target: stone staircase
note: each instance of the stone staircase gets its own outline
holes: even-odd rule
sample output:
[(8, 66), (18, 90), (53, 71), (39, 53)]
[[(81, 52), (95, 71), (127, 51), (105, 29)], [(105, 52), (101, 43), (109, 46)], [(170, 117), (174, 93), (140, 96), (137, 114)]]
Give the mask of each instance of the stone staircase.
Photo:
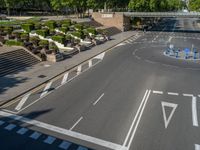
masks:
[(17, 49), (19, 50), (14, 50), (9, 52), (1, 53), (0, 56), (0, 77), (6, 76), (7, 75), (16, 73), (24, 70), (28, 67), (30, 67), (40, 62), (40, 60), (36, 57), (35, 57), (31, 54), (25, 50), (23, 49)]

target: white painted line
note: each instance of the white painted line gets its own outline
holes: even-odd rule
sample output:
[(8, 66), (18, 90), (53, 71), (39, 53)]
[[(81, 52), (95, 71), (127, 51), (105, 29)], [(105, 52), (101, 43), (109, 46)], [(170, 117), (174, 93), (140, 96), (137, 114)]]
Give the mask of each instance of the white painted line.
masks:
[(136, 120), (137, 119), (140, 112), (143, 104), (146, 98), (147, 94), (149, 90), (146, 90), (146, 91), (141, 102), (139, 107), (137, 111), (133, 121), (130, 127), (125, 139), (123, 145), (123, 147), (125, 147), (127, 143), (133, 128), (135, 124)]
[(183, 94), (183, 96), (189, 97), (193, 97), (193, 94)]
[(100, 54), (93, 58), (104, 60), (103, 59), (105, 56), (105, 52), (104, 52)]
[(197, 112), (197, 99), (194, 95), (192, 98), (192, 114), (193, 126), (198, 127), (198, 123)]
[(55, 137), (49, 136), (43, 141), (43, 142), (47, 144), (51, 144), (57, 139)]
[(62, 149), (66, 150), (70, 147), (72, 143), (65, 141), (63, 141), (58, 147)]
[(25, 134), (28, 130), (27, 128), (23, 128), (19, 129), (16, 133), (20, 134), (21, 135)]
[(71, 132), (78, 124), (83, 118), (84, 117), (80, 117), (78, 121), (77, 119), (77, 121), (70, 129)]
[(82, 65), (79, 65), (77, 69), (77, 75), (79, 75), (81, 73), (82, 69)]
[(15, 110), (18, 110), (16, 111), (20, 110), (28, 99), (31, 94), (32, 93), (29, 93), (25, 95), (18, 104), (15, 108)]
[(179, 95), (179, 93), (169, 92), (168, 91), (168, 95), (172, 95), (177, 96)]
[(14, 124), (10, 124), (3, 129), (5, 129), (9, 131), (10, 131), (16, 127), (16, 125)]
[(127, 149), (130, 150), (130, 147), (134, 138), (136, 132), (140, 121), (143, 113), (144, 111), (144, 109), (146, 105), (150, 95), (151, 91), (152, 90), (149, 90), (144, 102), (144, 103), (139, 116), (138, 118), (134, 129), (132, 135), (128, 144)]
[(50, 88), (52, 84), (52, 80), (51, 82), (47, 83), (41, 95), (40, 94), (40, 98), (46, 95), (49, 91), (48, 91)]
[(89, 62), (89, 68), (92, 67), (92, 60), (89, 60), (88, 64)]
[(62, 85), (66, 83), (69, 75), (68, 71), (67, 73), (64, 74), (61, 84)]
[[(162, 101), (161, 103), (163, 115), (165, 127), (165, 130), (168, 126), (168, 124), (169, 124), (176, 109), (178, 105), (178, 104), (171, 103)], [(168, 115), (168, 119), (166, 115), (165, 107), (171, 107), (172, 109), (169, 116)]]
[(79, 146), (77, 150), (88, 150), (88, 148), (80, 146)]
[(200, 150), (200, 145), (196, 144), (195, 145), (195, 150)]
[(172, 38), (170, 35), (168, 42), (171, 42)]
[(42, 134), (38, 132), (34, 132), (34, 133), (30, 135), (30, 139), (31, 137), (32, 139), (37, 140)]
[(163, 94), (163, 91), (155, 91), (154, 89), (153, 93), (156, 94)]
[(109, 148), (114, 150), (118, 150), (122, 148), (122, 146), (118, 144), (107, 141), (97, 138), (86, 135), (76, 132), (72, 131), (62, 128), (52, 125), (42, 122), (35, 120), (29, 119), (25, 117), (10, 113), (2, 111), (0, 111), (0, 116), (7, 117), (11, 119), (17, 120), (21, 122), (25, 123), (38, 127), (57, 133), (64, 135), (70, 136), (70, 137), (78, 139), (102, 146), (106, 148)]
[(1, 121), (0, 119), (0, 126), (4, 124), (5, 122), (6, 121)]
[(93, 103), (94, 107), (101, 99), (104, 95), (104, 93)]

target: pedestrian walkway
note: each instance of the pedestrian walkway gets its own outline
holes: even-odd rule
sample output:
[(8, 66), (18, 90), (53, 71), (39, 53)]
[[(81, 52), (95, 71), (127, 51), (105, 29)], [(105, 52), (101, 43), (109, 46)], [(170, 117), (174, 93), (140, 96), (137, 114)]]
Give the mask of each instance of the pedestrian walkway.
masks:
[(11, 74), (0, 78), (0, 101), (3, 102), (7, 101), (14, 98), (19, 95), (21, 95), (34, 88), (50, 80), (54, 77), (76, 66), (77, 66), (83, 62), (109, 49), (114, 47), (118, 44), (133, 36), (137, 34), (137, 32), (133, 31), (129, 31), (127, 32), (123, 32), (118, 34), (111, 37), (112, 40), (100, 45), (98, 45), (87, 51), (79, 53), (71, 58), (65, 60), (54, 64), (49, 62), (44, 62), (34, 66), (34, 67), (25, 71), (21, 72), (17, 74)]

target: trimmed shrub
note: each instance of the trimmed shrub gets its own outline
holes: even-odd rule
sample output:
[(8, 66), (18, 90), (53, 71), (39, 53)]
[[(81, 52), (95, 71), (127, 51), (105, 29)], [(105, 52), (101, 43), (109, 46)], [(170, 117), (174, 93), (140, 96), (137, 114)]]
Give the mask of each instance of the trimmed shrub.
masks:
[(32, 24), (22, 24), (21, 27), (23, 30), (29, 33), (33, 30), (34, 30), (34, 25)]
[(75, 24), (74, 27), (76, 30), (82, 31), (83, 29), (83, 25), (79, 24)]
[(86, 29), (88, 33), (90, 33), (94, 35), (98, 34), (97, 33), (96, 29), (91, 27)]
[(83, 32), (78, 31), (76, 32), (75, 32), (70, 33), (74, 36), (79, 38), (84, 39), (84, 35)]
[(46, 47), (49, 45), (49, 41), (47, 40), (40, 40), (39, 42), (39, 46)]
[(62, 27), (65, 23), (66, 26), (71, 26), (71, 20), (69, 19), (65, 20), (63, 20), (61, 21)]
[(40, 41), (39, 37), (35, 36), (31, 37), (30, 37), (29, 41), (35, 45), (38, 45), (39, 41)]
[(59, 28), (59, 30), (65, 33), (66, 33), (70, 30), (69, 29), (68, 27), (63, 27)]
[(34, 28), (37, 30), (41, 29), (42, 27), (41, 23), (38, 23), (38, 22), (34, 24)]
[(4, 30), (7, 34), (11, 34), (13, 31), (13, 27), (5, 27)]
[(5, 42), (6, 45), (11, 46), (23, 46), (24, 44), (25, 43), (13, 40), (9, 40)]
[(52, 36), (52, 40), (53, 40), (62, 44), (64, 44), (65, 38), (62, 36), (56, 35), (58, 36)]
[(66, 35), (65, 38), (67, 40), (71, 40), (73, 38), (69, 35)]
[(49, 26), (49, 29), (55, 29), (56, 27), (56, 22), (52, 20), (50, 21), (45, 22), (45, 24), (48, 28)]
[(36, 30), (36, 32), (37, 34), (42, 36), (45, 37), (49, 35), (49, 30), (47, 29), (42, 29), (40, 30)]
[(26, 40), (30, 39), (29, 38), (29, 34), (27, 33), (23, 33), (20, 35), (21, 39)]

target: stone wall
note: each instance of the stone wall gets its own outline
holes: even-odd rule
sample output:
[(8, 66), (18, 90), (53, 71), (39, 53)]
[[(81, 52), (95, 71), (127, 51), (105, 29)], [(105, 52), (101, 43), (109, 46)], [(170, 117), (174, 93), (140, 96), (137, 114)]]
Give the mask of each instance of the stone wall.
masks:
[(101, 24), (106, 27), (115, 27), (120, 30), (122, 31), (126, 31), (130, 29), (130, 18), (123, 15), (123, 13), (106, 13), (94, 12), (92, 15), (93, 19), (97, 22)]

